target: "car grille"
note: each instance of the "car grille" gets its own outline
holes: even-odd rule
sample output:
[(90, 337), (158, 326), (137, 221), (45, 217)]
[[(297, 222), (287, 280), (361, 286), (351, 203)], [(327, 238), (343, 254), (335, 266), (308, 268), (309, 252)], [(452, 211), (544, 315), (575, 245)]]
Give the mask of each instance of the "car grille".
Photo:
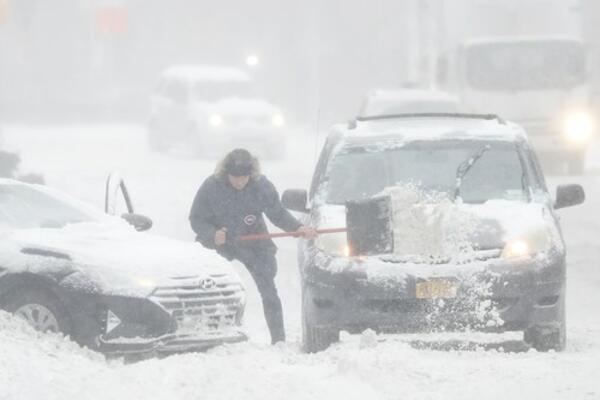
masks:
[(168, 311), (176, 320), (178, 327), (177, 333), (201, 333), (208, 334), (221, 332), (225, 330), (230, 329), (236, 325), (243, 310), (244, 289), (240, 282), (225, 274), (211, 274), (208, 280), (200, 277), (186, 277), (172, 278), (167, 284), (157, 287), (150, 297)]
[(394, 254), (386, 254), (378, 256), (382, 261), (393, 263), (403, 263), (422, 264), (433, 265), (454, 264), (458, 265), (463, 264), (468, 264), (472, 262), (485, 261), (493, 259), (497, 259), (501, 257), (502, 249), (497, 248), (477, 250), (464, 254), (461, 258), (453, 259), (449, 258), (427, 259), (423, 257), (409, 256)]

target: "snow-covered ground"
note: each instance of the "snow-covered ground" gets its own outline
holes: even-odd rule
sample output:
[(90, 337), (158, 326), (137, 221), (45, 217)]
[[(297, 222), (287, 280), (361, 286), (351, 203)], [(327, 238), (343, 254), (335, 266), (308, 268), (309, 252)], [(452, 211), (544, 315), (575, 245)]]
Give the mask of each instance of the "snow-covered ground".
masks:
[[(316, 356), (303, 354), (299, 348), (300, 330), (299, 283), (293, 238), (280, 240), (278, 285), (284, 306), (289, 342), (283, 346), (270, 347), (258, 295), (242, 265), (235, 265), (251, 291), (245, 320), (250, 342), (216, 348), (206, 353), (188, 354), (127, 364), (119, 360), (107, 360), (60, 337), (35, 333), (21, 322), (0, 311), (0, 399), (217, 399), (531, 399), (600, 399), (600, 270), (596, 261), (600, 256), (600, 212), (600, 146), (595, 146), (590, 153), (587, 175), (580, 177), (552, 177), (548, 180), (552, 190), (560, 183), (577, 182), (584, 184), (588, 198), (584, 205), (561, 211), (563, 228), (568, 246), (568, 346), (564, 353), (540, 353), (526, 350), (516, 334), (491, 336), (480, 334), (442, 335), (403, 335), (376, 337), (368, 332), (358, 337), (343, 336), (343, 342)], [(12, 126), (4, 126), (4, 147), (21, 152), (24, 171), (43, 173), (48, 184), (102, 207), (105, 179), (110, 170), (119, 170), (127, 181), (137, 212), (151, 216), (155, 224), (153, 232), (188, 241), (194, 240), (186, 218), (198, 184), (213, 171), (215, 160), (199, 160), (173, 155), (156, 155), (148, 150), (143, 129), (133, 125), (71, 126)], [(300, 131), (290, 134), (286, 161), (265, 161), (262, 168), (280, 189), (307, 186), (315, 159), (315, 134)]]

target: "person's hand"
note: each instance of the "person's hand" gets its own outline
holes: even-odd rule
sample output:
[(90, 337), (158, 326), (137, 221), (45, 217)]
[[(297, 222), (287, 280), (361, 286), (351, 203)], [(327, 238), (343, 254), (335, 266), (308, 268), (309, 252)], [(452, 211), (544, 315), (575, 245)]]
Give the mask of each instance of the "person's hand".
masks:
[(227, 229), (224, 227), (215, 232), (214, 241), (216, 246), (221, 246), (225, 244), (227, 239), (226, 235)]
[(317, 233), (315, 229), (308, 227), (304, 226), (300, 226), (297, 230), (298, 236), (300, 236), (306, 239), (310, 239), (316, 237)]

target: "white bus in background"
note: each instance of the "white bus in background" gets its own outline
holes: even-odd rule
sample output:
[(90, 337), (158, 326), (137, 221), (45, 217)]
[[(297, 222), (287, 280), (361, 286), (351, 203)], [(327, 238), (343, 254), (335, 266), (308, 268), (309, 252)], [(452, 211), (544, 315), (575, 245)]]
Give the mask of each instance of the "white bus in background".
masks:
[(566, 164), (570, 173), (583, 173), (586, 151), (594, 131), (584, 43), (577, 38), (549, 36), (533, 36), (499, 37), (495, 36), (464, 41), (459, 47), (455, 57), (448, 57), (447, 76), (464, 106), (470, 111), (480, 113), (493, 113), (524, 126), (537, 152), (547, 164)]

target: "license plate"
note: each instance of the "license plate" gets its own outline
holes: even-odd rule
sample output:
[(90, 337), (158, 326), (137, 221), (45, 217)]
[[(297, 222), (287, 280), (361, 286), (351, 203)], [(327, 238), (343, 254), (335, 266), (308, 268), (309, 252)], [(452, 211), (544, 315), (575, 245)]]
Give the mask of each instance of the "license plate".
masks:
[(428, 281), (416, 283), (416, 298), (421, 299), (449, 298), (455, 298), (457, 293), (457, 286), (455, 282), (448, 281), (444, 280), (431, 280), (433, 281)]

